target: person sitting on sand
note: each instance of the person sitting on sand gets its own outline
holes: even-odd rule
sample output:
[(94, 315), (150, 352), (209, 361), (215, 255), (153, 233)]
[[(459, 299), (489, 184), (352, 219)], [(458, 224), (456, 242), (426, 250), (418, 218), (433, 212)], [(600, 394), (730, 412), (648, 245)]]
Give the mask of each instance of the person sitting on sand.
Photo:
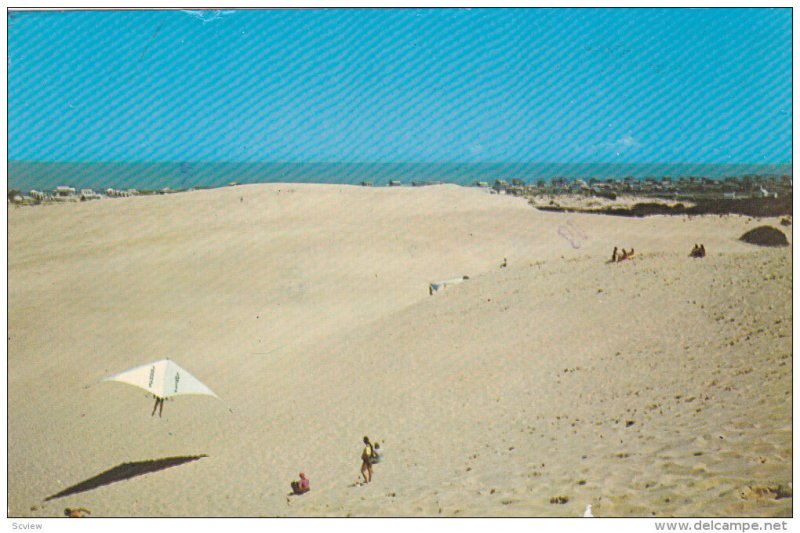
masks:
[(629, 258), (633, 257), (635, 252), (633, 247), (632, 247), (628, 255), (628, 259)]
[(302, 471), (299, 475), (300, 479), (296, 481), (291, 481), (291, 486), (294, 495), (301, 495), (306, 493), (310, 491), (310, 481)]
[(504, 258), (502, 264), (501, 263), (500, 268), (506, 268), (507, 266), (507, 258)]
[(706, 254), (705, 249), (703, 244), (699, 245), (699, 247), (696, 243), (695, 246), (690, 254), (690, 257), (699, 258), (705, 257)]
[(618, 262), (620, 262), (626, 260), (629, 256), (627, 251), (623, 248), (621, 252), (621, 256), (619, 257)]
[(372, 476), (372, 464), (371, 462), (374, 451), (368, 437), (364, 435), (363, 441), (365, 445), (361, 455), (362, 462), (361, 471), (365, 483), (370, 483)]
[(64, 508), (64, 516), (71, 518), (83, 518), (87, 516), (87, 515), (92, 513), (90, 511), (84, 508)]
[(611, 262), (617, 262), (618, 258), (618, 248), (615, 246), (613, 250), (612, 255)]

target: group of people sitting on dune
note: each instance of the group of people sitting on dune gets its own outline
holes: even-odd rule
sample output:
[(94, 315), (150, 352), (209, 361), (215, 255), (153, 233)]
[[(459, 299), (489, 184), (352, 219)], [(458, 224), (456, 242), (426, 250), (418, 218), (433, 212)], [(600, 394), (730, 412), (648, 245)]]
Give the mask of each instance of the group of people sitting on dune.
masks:
[(700, 258), (705, 257), (706, 253), (703, 243), (699, 245), (695, 244), (692, 250), (689, 255), (691, 257), (696, 258)]
[[(632, 247), (629, 252), (623, 248), (620, 253), (617, 247), (614, 247), (610, 262), (614, 263), (626, 260), (632, 258), (634, 255), (634, 250)], [(695, 244), (688, 257), (698, 258), (702, 258), (706, 256), (706, 251), (703, 244), (699, 245)]]
[(621, 261), (632, 258), (634, 255), (634, 250), (632, 247), (630, 251), (627, 251), (623, 248), (619, 253), (617, 247), (614, 248), (611, 259), (612, 263)]

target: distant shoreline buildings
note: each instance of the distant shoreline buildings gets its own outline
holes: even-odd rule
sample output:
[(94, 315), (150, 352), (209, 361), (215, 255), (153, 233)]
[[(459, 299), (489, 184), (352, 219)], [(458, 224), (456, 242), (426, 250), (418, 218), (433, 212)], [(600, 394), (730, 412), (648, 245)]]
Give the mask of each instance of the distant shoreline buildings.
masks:
[(98, 200), (106, 198), (119, 198), (136, 196), (140, 194), (136, 189), (121, 190), (110, 188), (106, 189), (105, 194), (98, 193), (92, 189), (84, 188), (78, 192), (75, 187), (65, 186), (59, 186), (51, 191), (30, 190), (27, 195), (13, 189), (8, 191), (8, 203), (19, 205), (37, 205), (51, 203), (59, 203)]
[(683, 177), (676, 179), (670, 177), (637, 179), (632, 177), (600, 179), (591, 178), (570, 180), (566, 178), (553, 178), (548, 182), (544, 180), (538, 180), (533, 185), (514, 180), (509, 184), (502, 180), (495, 181), (493, 190), (507, 194), (524, 195), (546, 194), (551, 195), (576, 194), (613, 199), (622, 195), (631, 195), (672, 200), (730, 200), (752, 198), (778, 198), (792, 195), (792, 176), (788, 175), (775, 176), (745, 175), (745, 176), (725, 178)]
[[(778, 198), (792, 195), (793, 180), (791, 175), (746, 175), (741, 177), (717, 178), (695, 177), (683, 177), (676, 179), (670, 177), (638, 179), (633, 177), (600, 179), (593, 178), (572, 180), (560, 177), (555, 177), (548, 181), (541, 179), (532, 184), (514, 180), (509, 183), (503, 180), (496, 180), (491, 188), (495, 192), (522, 196), (537, 195), (557, 195), (573, 194), (611, 199), (624, 195), (688, 201), (701, 200), (728, 200), (758, 198)], [(475, 186), (488, 187), (486, 182), (477, 182)]]
[[(542, 179), (527, 181), (519, 179), (506, 180), (498, 178), (492, 182), (479, 180), (474, 182), (473, 186), (498, 194), (506, 194), (519, 196), (560, 195), (578, 195), (614, 199), (618, 196), (628, 195), (684, 201), (705, 200), (730, 200), (754, 198), (780, 198), (792, 195), (793, 180), (791, 175), (744, 175), (746, 176), (724, 178), (690, 177), (673, 178), (669, 177), (640, 179), (632, 177), (603, 179), (554, 177), (549, 180)], [(61, 185), (52, 190), (30, 190), (27, 194), (11, 188), (8, 192), (8, 203), (16, 205), (36, 205), (52, 203), (88, 201), (110, 198), (123, 198), (144, 195), (167, 194), (207, 188), (200, 186), (177, 190), (167, 187), (156, 190), (118, 189), (108, 187), (102, 194), (90, 188), (77, 189), (67, 185)], [(412, 179), (407, 184), (393, 178), (384, 185), (388, 187), (411, 186), (415, 187), (441, 185), (442, 181)], [(374, 182), (365, 180), (359, 184), (364, 187), (374, 187)], [(226, 186), (238, 186), (239, 182), (231, 182)]]

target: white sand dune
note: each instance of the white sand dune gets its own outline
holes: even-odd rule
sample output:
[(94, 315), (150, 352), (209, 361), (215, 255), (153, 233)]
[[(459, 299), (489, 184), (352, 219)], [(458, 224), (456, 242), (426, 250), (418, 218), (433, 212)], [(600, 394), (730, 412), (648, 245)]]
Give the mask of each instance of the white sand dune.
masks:
[[(589, 502), (598, 516), (790, 516), (791, 507), (791, 248), (763, 249), (736, 240), (748, 229), (777, 219), (755, 221), (746, 217), (628, 218), (539, 212), (521, 200), (463, 187), (390, 188), (283, 184), (246, 186), (178, 194), (10, 210), (9, 215), (8, 487), (10, 516), (59, 516), (65, 507), (86, 507), (96, 516), (579, 516)], [(108, 375), (160, 358), (171, 357), (224, 399), (185, 396), (165, 403), (163, 418), (151, 418), (152, 399), (136, 387), (100, 381)], [(146, 463), (116, 469), (125, 479), (44, 502), (46, 498), (123, 464), (202, 455), (206, 457), (145, 473)], [(363, 435), (379, 440), (386, 456), (370, 485), (357, 486)], [(302, 469), (311, 478), (311, 493), (288, 499), (289, 484)], [(637, 249), (635, 260), (607, 265), (613, 246)], [(464, 275), (471, 279), (428, 296), (428, 283)], [(703, 242), (709, 255), (701, 260), (687, 258), (693, 244)]]

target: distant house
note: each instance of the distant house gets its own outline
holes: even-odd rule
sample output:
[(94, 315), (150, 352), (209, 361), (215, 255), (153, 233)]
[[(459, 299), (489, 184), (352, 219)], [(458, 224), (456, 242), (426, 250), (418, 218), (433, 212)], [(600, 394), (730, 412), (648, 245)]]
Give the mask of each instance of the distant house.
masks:
[(47, 197), (47, 195), (43, 192), (36, 190), (31, 190), (29, 193), (30, 197), (39, 202), (44, 201)]
[(768, 191), (763, 187), (759, 187), (753, 194), (754, 197), (759, 198), (768, 198), (772, 197), (777, 198), (777, 193), (773, 193)]
[(390, 180), (388, 184), (388, 186), (393, 187), (398, 187), (402, 185), (400, 181), (398, 180)]
[(633, 177), (626, 177), (623, 181), (623, 187), (625, 191), (640, 191), (642, 188), (642, 183), (637, 179)]
[(493, 188), (498, 192), (507, 190), (509, 188), (509, 184), (506, 180), (498, 179), (496, 180), (495, 180)]
[(484, 188), (488, 188), (489, 186), (488, 182), (482, 181), (478, 181), (474, 184), (478, 187)]
[(374, 184), (370, 181), (362, 181), (361, 184), (361, 186), (366, 187), (372, 187), (373, 185)]
[(74, 196), (76, 193), (76, 189), (72, 187), (66, 186), (58, 186), (55, 191), (57, 197), (65, 197)]
[(101, 199), (101, 195), (97, 193), (91, 189), (82, 189), (80, 195), (81, 201), (85, 201), (92, 200)]
[(570, 183), (569, 189), (574, 193), (580, 193), (589, 190), (589, 186), (581, 179), (576, 179)]
[(602, 184), (598, 183), (591, 188), (590, 192), (595, 196), (612, 200), (617, 200), (617, 194), (612, 190), (608, 184)]
[(131, 190), (126, 191), (110, 188), (106, 190), (106, 195), (109, 197), (129, 197), (134, 195), (129, 191)]

